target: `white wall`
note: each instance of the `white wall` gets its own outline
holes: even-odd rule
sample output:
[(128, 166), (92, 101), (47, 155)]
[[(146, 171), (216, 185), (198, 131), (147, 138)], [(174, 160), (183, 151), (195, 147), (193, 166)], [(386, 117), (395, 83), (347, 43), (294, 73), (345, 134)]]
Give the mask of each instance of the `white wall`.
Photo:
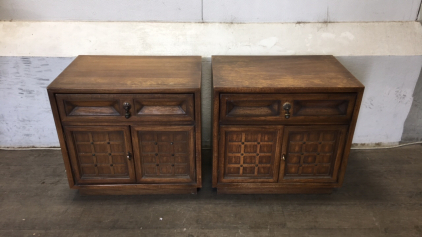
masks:
[(204, 0), (204, 8), (203, 19), (207, 22), (349, 22), (364, 21), (368, 22), (373, 21), (415, 21), (417, 17), (420, 1), (408, 0), (308, 0), (268, 0), (264, 1), (260, 0)]
[(197, 55), (205, 57), (218, 54), (243, 55), (261, 54), (266, 55), (301, 55), (330, 54), (338, 56), (388, 55), (422, 55), (422, 26), (417, 22), (359, 23), (335, 23), (331, 24), (319, 23), (300, 24), (288, 23), (225, 24), (213, 23), (200, 24), (194, 23), (150, 23), (128, 22), (0, 22), (0, 56), (36, 56), (59, 57), (72, 57), (83, 54), (110, 55)]
[(413, 94), (422, 66), (422, 56), (358, 56), (356, 57), (337, 57), (342, 64), (356, 77), (365, 85), (365, 91), (358, 120), (353, 142), (358, 143), (372, 144), (377, 143), (396, 143), (401, 141), (405, 121), (409, 113), (413, 99)]
[(200, 22), (202, 19), (202, 0), (0, 0), (0, 20), (13, 21), (110, 21), (156, 21), (179, 22)]
[(326, 24), (322, 23), (302, 24), (206, 24), (184, 23), (106, 23), (82, 22), (0, 22), (0, 72), (0, 146), (6, 147), (27, 146), (58, 146), (57, 140), (45, 88), (71, 61), (77, 54), (170, 55), (203, 55), (203, 88), (202, 97), (203, 145), (210, 145), (211, 130), (210, 73), (210, 56), (214, 54), (263, 55), (277, 55), (334, 54), (366, 87), (362, 109), (359, 119), (354, 143), (395, 143), (400, 141), (404, 122), (411, 105), (412, 95), (422, 64), (422, 25), (416, 22), (400, 23), (346, 23)]
[(46, 88), (53, 79), (58, 76), (74, 58), (56, 58), (12, 57), (0, 57), (0, 147), (42, 147), (59, 146), (57, 135), (54, 125), (54, 121), (48, 99)]
[(408, 116), (405, 121), (403, 130), (402, 141), (409, 142), (422, 141), (422, 67), (419, 76), (419, 78), (414, 90), (412, 106)]
[(264, 0), (138, 0), (5, 0), (1, 0), (0, 5), (0, 20), (11, 21), (152, 21), (175, 22), (355, 22), (378, 21), (415, 21), (421, 1), (417, 0)]

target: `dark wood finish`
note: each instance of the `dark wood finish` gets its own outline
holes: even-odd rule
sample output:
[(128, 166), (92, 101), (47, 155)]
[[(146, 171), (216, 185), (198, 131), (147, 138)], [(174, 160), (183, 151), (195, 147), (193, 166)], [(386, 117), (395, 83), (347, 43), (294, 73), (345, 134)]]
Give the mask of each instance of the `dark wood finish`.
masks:
[(102, 121), (106, 122), (111, 121), (117, 121), (121, 122), (130, 121), (187, 121), (191, 122), (195, 120), (194, 111), (194, 94), (57, 94), (56, 97), (58, 102), (60, 115), (64, 122), (73, 121), (84, 121), (88, 122), (93, 121), (97, 122)]
[(194, 94), (156, 94), (154, 95), (136, 95), (133, 103), (134, 105), (134, 116), (146, 121), (164, 120), (181, 121), (195, 121), (194, 110)]
[[(201, 58), (197, 57), (97, 56), (78, 56), (47, 88), (55, 121), (70, 188), (81, 189), (83, 194), (115, 194), (196, 193), (196, 189), (202, 186), (201, 169), (201, 116), (200, 112)], [(168, 148), (164, 143), (159, 148), (159, 158), (155, 164), (161, 166), (155, 173), (147, 173), (153, 169), (144, 169), (150, 165), (146, 153), (149, 141), (141, 139), (148, 133), (155, 134), (158, 143), (165, 142), (166, 136), (174, 140)], [(167, 149), (172, 149), (174, 156), (167, 157)]]
[(178, 93), (200, 88), (201, 82), (198, 78), (201, 78), (201, 57), (197, 56), (78, 56), (47, 88), (58, 91), (67, 91), (67, 93), (72, 93), (72, 91), (84, 91), (84, 93), (96, 92), (97, 93), (115, 93), (119, 91), (139, 93)]
[(257, 93), (263, 92), (268, 93), (279, 90), (282, 91), (304, 91), (304, 90), (325, 92), (334, 91), (355, 91), (363, 88), (363, 85), (332, 56), (212, 56), (213, 80), (213, 86), (226, 92), (234, 88), (238, 91), (243, 91)]
[(48, 94), (50, 103), (52, 110), (54, 120), (61, 150), (63, 161), (65, 166), (68, 183), (70, 188), (74, 188), (75, 184), (72, 171), (71, 173), (70, 171), (72, 170), (71, 166), (67, 147), (64, 134), (62, 127), (62, 122), (61, 122), (59, 113), (56, 98), (55, 100), (55, 95), (52, 91), (48, 90)]
[(119, 119), (124, 119), (125, 111), (123, 107), (123, 100), (130, 99), (123, 94), (56, 94), (57, 101), (60, 115), (62, 121), (82, 121), (87, 120), (96, 121), (101, 120), (105, 121)]
[(219, 181), (223, 183), (233, 183), (246, 182), (250, 183), (257, 182), (277, 182), (279, 166), (279, 160), (280, 153), (278, 144), (281, 142), (282, 126), (229, 126), (220, 126), (220, 154), (219, 167), (220, 165)]
[[(364, 89), (363, 85), (332, 56), (212, 56), (213, 103), (213, 176), (212, 183), (219, 193), (329, 193), (334, 188), (340, 187), (343, 181), (351, 144)], [(252, 176), (245, 178), (240, 171), (241, 157), (232, 156), (243, 147), (225, 140), (241, 135), (228, 135), (227, 131), (239, 129), (245, 134), (253, 134), (252, 129), (265, 125), (268, 130), (255, 131), (256, 134), (267, 132), (282, 133), (282, 137), (274, 145), (274, 172), (279, 174), (271, 179), (260, 179)]]
[(231, 186), (233, 187), (222, 187), (218, 188), (217, 193), (220, 194), (330, 194), (334, 191), (333, 190), (332, 188), (309, 188), (303, 189), (305, 188), (285, 187), (267, 187), (263, 186), (255, 187), (245, 187), (241, 186), (239, 187), (235, 187)]
[(137, 181), (140, 183), (189, 183), (194, 181), (195, 170), (194, 139), (194, 126), (132, 126), (132, 137), (134, 148), (134, 157), (136, 164)]
[(79, 193), (82, 195), (136, 195), (159, 194), (197, 194), (197, 185), (177, 184), (129, 184), (127, 185), (100, 185), (92, 186), (94, 185), (86, 186), (79, 186)]
[(328, 126), (287, 126), (284, 133), (282, 149), (283, 162), (281, 164), (279, 182), (336, 182), (338, 171), (341, 161), (347, 128), (347, 126), (342, 126), (330, 125)]
[(66, 135), (66, 139), (72, 166), (72, 170), (75, 176), (75, 182), (78, 184), (86, 184), (126, 183), (135, 183), (135, 176), (129, 127), (125, 126), (66, 126), (64, 129)]
[[(220, 121), (229, 123), (232, 122), (261, 122), (265, 124), (269, 122), (278, 123), (301, 123), (310, 121), (313, 123), (321, 123), (346, 122), (351, 119), (356, 97), (356, 93), (328, 93), (326, 94), (220, 94)], [(289, 116), (285, 116), (288, 111)], [(285, 108), (289, 108), (287, 111)]]
[(202, 145), (201, 128), (202, 130), (201, 123), (201, 93), (200, 88), (195, 94), (195, 99), (196, 103), (194, 103), (195, 105), (195, 127), (197, 128), (195, 132), (195, 144), (196, 170), (196, 178), (197, 186), (198, 188), (202, 188)]

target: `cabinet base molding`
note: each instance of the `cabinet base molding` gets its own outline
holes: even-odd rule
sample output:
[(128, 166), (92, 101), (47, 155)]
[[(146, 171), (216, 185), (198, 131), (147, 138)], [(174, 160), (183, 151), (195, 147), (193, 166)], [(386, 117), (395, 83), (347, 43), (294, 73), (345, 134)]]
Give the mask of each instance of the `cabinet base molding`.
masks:
[(308, 188), (286, 187), (246, 187), (232, 186), (229, 186), (225, 187), (218, 187), (217, 190), (217, 194), (330, 194), (332, 193), (334, 189), (332, 188)]
[(123, 186), (119, 185), (104, 185), (92, 186), (94, 185), (86, 186), (82, 186), (78, 187), (80, 195), (137, 195), (160, 194), (197, 194), (197, 188), (196, 184), (194, 185), (167, 185), (151, 184), (141, 185), (138, 184), (134, 185), (127, 185)]

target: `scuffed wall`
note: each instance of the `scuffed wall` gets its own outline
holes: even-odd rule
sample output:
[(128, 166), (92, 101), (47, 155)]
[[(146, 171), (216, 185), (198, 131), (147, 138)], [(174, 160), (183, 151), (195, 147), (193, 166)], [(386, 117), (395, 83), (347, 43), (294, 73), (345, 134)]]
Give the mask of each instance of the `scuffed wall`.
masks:
[(204, 21), (211, 22), (352, 22), (391, 21), (415, 21), (421, 1), (407, 0), (328, 0), (268, 0), (264, 1), (260, 0), (204, 0), (204, 13), (203, 15)]
[(415, 90), (413, 94), (413, 102), (408, 116), (406, 120), (404, 125), (404, 129), (402, 137), (402, 142), (409, 142), (422, 141), (422, 67), (417, 84)]
[(365, 85), (365, 91), (358, 120), (353, 142), (358, 143), (370, 144), (379, 143), (398, 143), (401, 139), (404, 123), (409, 113), (413, 99), (412, 97), (422, 64), (422, 56), (376, 56), (372, 57), (358, 56), (356, 57), (337, 57), (342, 64), (356, 77)]
[(52, 80), (60, 74), (71, 62), (73, 58), (24, 57), (23, 57), (0, 57), (0, 147), (42, 147), (59, 146), (53, 118), (51, 111), (46, 88)]

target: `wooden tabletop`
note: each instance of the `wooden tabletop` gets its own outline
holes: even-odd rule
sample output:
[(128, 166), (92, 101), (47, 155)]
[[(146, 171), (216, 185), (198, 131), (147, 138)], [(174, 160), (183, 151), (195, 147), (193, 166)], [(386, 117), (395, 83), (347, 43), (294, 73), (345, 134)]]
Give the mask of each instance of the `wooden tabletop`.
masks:
[(78, 56), (47, 88), (51, 90), (105, 90), (109, 91), (140, 90), (169, 90), (191, 89), (200, 88), (201, 84), (201, 56)]
[(334, 56), (212, 56), (213, 87), (224, 89), (233, 88), (251, 90), (263, 88), (274, 89), (281, 88), (300, 89), (310, 89), (315, 88), (319, 89), (328, 88), (339, 88), (343, 89), (352, 88), (363, 88), (363, 86)]

